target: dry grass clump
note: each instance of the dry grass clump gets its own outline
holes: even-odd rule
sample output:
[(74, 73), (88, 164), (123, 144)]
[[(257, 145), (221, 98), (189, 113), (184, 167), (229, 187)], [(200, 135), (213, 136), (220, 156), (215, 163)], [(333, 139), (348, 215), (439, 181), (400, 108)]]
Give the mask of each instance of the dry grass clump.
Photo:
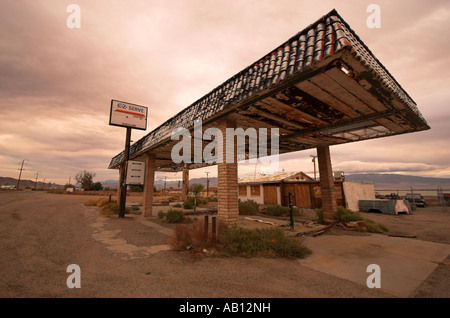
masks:
[(287, 237), (282, 229), (278, 228), (264, 228), (246, 229), (235, 226), (226, 226), (219, 223), (217, 236), (214, 240), (211, 234), (205, 237), (204, 225), (204, 221), (200, 220), (192, 224), (186, 225), (179, 225), (175, 230), (175, 234), (170, 239), (169, 244), (176, 250), (190, 250), (198, 254), (203, 253), (211, 254), (223, 257), (231, 257), (235, 256), (246, 257), (282, 257), (294, 259), (297, 258), (303, 258), (311, 253), (310, 249), (303, 245), (300, 239)]
[[(389, 230), (385, 225), (376, 222), (370, 219), (364, 218), (358, 213), (346, 208), (342, 207), (338, 207), (338, 211), (335, 213), (334, 218), (335, 220), (339, 220), (343, 222), (349, 222), (364, 221), (364, 227), (357, 227), (353, 230), (363, 232), (379, 233), (388, 232)], [(320, 224), (324, 224), (323, 215), (323, 209), (321, 208), (317, 210), (318, 221)]]
[[(210, 249), (215, 248), (217, 244), (217, 240), (213, 240), (211, 235), (205, 236), (204, 229), (205, 224), (203, 220), (199, 220), (195, 222), (190, 224), (181, 224), (176, 227), (174, 235), (170, 238), (169, 243), (175, 250), (180, 250), (180, 251), (190, 249), (201, 252), (206, 249)], [(218, 231), (220, 234), (222, 226), (219, 225)]]
[[(96, 199), (91, 199), (87, 200), (84, 204), (86, 206), (95, 206), (100, 208), (100, 213), (104, 215), (118, 215), (119, 213), (119, 207), (116, 200), (109, 201), (109, 198), (98, 198)], [(125, 208), (125, 214), (129, 213), (129, 208)]]
[(303, 258), (312, 252), (310, 249), (303, 245), (300, 239), (287, 237), (282, 229), (276, 227), (270, 228), (265, 228), (245, 229), (234, 226), (227, 229), (220, 237), (221, 244), (219, 248), (222, 255), (227, 256), (258, 257), (283, 257), (292, 259)]
[(99, 199), (91, 199), (87, 200), (84, 204), (86, 206), (97, 206), (97, 204), (99, 201)]

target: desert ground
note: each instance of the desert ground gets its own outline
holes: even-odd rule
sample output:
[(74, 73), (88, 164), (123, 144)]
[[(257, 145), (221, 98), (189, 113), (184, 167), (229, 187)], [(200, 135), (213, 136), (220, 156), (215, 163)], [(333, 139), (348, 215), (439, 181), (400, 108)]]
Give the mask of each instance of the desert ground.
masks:
[[(167, 243), (176, 225), (164, 223), (155, 216), (157, 212), (168, 207), (155, 207), (154, 217), (144, 218), (137, 212), (127, 214), (125, 218), (101, 215), (97, 207), (83, 206), (90, 196), (45, 193), (41, 191), (1, 191), (0, 196), (0, 298), (113, 298), (293, 298), (450, 298), (450, 213), (443, 213), (439, 207), (419, 208), (410, 215), (385, 215), (373, 213), (361, 213), (366, 217), (384, 224), (391, 230), (386, 234), (357, 233), (345, 230), (333, 229), (319, 236), (303, 238), (305, 244), (314, 252), (304, 259), (220, 257), (210, 256), (198, 257), (187, 251), (173, 251)], [(379, 262), (381, 269), (381, 288), (367, 288), (366, 279), (369, 275), (365, 268), (372, 262)], [(70, 274), (66, 271), (69, 264), (78, 264), (81, 270), (81, 288), (68, 288), (66, 281)], [(278, 226), (288, 222), (280, 218), (272, 220), (278, 225), (271, 225), (240, 217), (240, 224), (248, 226)], [(143, 198), (131, 195), (127, 200), (128, 205), (138, 205)], [(304, 212), (299, 218), (313, 218), (312, 214)], [(296, 223), (297, 230), (302, 226)], [(411, 238), (398, 236), (416, 236)]]

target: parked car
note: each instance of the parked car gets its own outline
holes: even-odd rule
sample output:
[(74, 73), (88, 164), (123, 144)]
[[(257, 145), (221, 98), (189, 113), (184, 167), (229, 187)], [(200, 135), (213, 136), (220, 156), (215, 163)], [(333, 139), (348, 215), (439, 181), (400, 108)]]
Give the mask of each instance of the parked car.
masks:
[(414, 194), (414, 198), (412, 194), (406, 194), (405, 196), (405, 200), (407, 200), (411, 203), (413, 203), (413, 200), (416, 206), (420, 206), (424, 207), (426, 206), (426, 202), (424, 198), (421, 194)]

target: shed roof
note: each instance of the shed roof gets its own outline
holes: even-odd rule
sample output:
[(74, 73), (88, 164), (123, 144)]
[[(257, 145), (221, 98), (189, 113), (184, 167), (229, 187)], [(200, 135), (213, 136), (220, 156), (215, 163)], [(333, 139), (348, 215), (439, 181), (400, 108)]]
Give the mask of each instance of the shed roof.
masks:
[(312, 181), (314, 180), (303, 172), (281, 172), (283, 173), (269, 174), (261, 174), (257, 176), (251, 176), (238, 179), (238, 183), (242, 184), (257, 183), (255, 184), (270, 183), (274, 183), (286, 181)]
[[(195, 119), (202, 119), (204, 129), (213, 125), (215, 120), (225, 115), (232, 115), (236, 120), (238, 127), (270, 128), (277, 126), (280, 130), (280, 154), (288, 152), (312, 148), (324, 143), (332, 145), (425, 130), (430, 128), (412, 99), (336, 11), (333, 10), (201, 98), (172, 117), (131, 146), (129, 159), (142, 160), (145, 153), (149, 151), (156, 153), (156, 165), (159, 170), (174, 171), (182, 169), (182, 165), (173, 163), (171, 159), (171, 148), (178, 141), (172, 141), (170, 137), (175, 128), (183, 127), (192, 130)], [(124, 152), (112, 158), (109, 168), (117, 168), (122, 164)]]

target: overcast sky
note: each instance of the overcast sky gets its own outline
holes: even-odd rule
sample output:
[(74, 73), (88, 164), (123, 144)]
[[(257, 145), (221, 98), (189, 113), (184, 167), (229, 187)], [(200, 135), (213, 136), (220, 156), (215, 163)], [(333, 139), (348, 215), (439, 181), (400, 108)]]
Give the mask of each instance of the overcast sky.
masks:
[[(111, 158), (124, 149), (125, 128), (108, 125), (111, 98), (149, 107), (148, 131), (132, 130), (132, 140), (136, 141), (168, 119), (330, 11), (335, 8), (413, 99), (431, 127), (428, 131), (331, 147), (333, 170), (342, 170), (347, 174), (368, 172), (413, 174), (421, 176), (450, 177), (450, 108), (448, 104), (450, 97), (450, 0), (381, 1), (243, 0), (172, 0), (168, 1), (136, 0), (42, 0), (0, 0), (0, 176), (17, 177), (20, 162), (25, 159), (25, 169), (22, 178), (34, 180), (38, 171), (40, 181), (64, 184), (79, 171), (86, 170), (96, 173), (95, 181), (118, 179), (118, 171), (107, 169)], [(315, 150), (281, 155), (280, 169), (312, 173), (313, 167), (310, 156)], [(81, 7), (81, 28), (68, 29), (66, 21), (70, 14), (65, 11), (72, 2)], [(377, 3), (381, 10), (381, 28), (368, 28), (366, 21), (370, 14), (366, 9), (370, 3)], [(192, 171), (190, 177), (216, 176), (218, 170), (216, 166)], [(240, 176), (255, 172), (255, 164), (240, 165)], [(181, 179), (181, 174), (168, 174), (167, 179)]]

